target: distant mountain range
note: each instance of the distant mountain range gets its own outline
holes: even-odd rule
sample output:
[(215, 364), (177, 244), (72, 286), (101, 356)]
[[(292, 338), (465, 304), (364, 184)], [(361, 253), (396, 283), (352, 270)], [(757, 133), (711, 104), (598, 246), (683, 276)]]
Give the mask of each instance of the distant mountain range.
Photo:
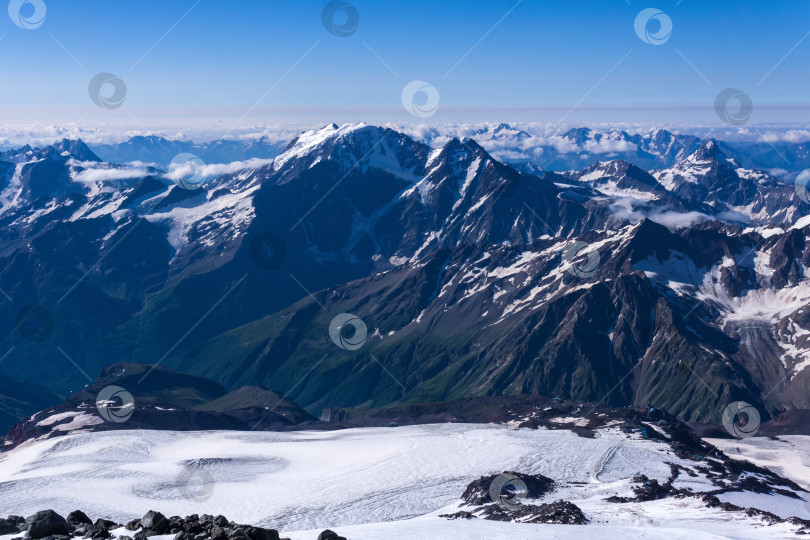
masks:
[[(99, 159), (105, 153), (75, 140), (40, 149), (25, 148), (0, 155), (0, 283), (6, 308), (0, 312), (0, 354), (11, 351), (0, 367), (10, 377), (35, 382), (65, 395), (92, 383), (87, 375), (119, 362), (161, 365), (215, 381), (225, 393), (250, 385), (276, 389), (313, 415), (328, 407), (370, 407), (490, 395), (532, 393), (611, 405), (654, 404), (690, 421), (718, 422), (726, 404), (740, 399), (756, 405), (765, 419), (789, 409), (810, 408), (805, 388), (810, 374), (807, 266), (808, 206), (785, 179), (750, 167), (723, 143), (657, 132), (648, 137), (600, 136), (590, 130), (571, 131), (563, 137), (574, 147), (611, 146), (634, 160), (582, 158), (582, 168), (552, 172), (547, 162), (496, 159), (487, 147), (501, 135), (512, 140), (526, 137), (507, 126), (435, 148), (394, 130), (362, 124), (332, 125), (297, 136), (270, 164), (223, 175), (192, 191), (169, 181), (161, 167), (119, 166)], [(361, 346), (349, 347), (329, 329), (344, 312), (362, 319), (368, 335), (344, 336)]]
[(196, 143), (185, 140), (170, 140), (163, 137), (151, 135), (133, 137), (125, 142), (113, 144), (92, 144), (93, 151), (104, 161), (119, 163), (140, 162), (157, 164), (166, 167), (176, 155), (183, 153), (192, 153), (207, 163), (227, 163), (247, 160), (251, 158), (273, 158), (280, 154), (286, 143), (275, 142), (266, 137), (242, 140), (230, 139), (217, 139), (210, 142)]
[[(706, 141), (694, 135), (673, 133), (662, 128), (643, 134), (633, 134), (623, 130), (603, 131), (583, 127), (552, 135), (534, 135), (518, 127), (503, 123), (498, 125), (478, 128), (470, 136), (497, 159), (521, 170), (528, 168), (527, 172), (582, 170), (598, 161), (623, 160), (645, 170), (670, 168), (696, 151)], [(170, 139), (155, 135), (133, 137), (121, 143), (93, 143), (87, 148), (103, 161), (121, 164), (135, 162), (149, 163), (164, 168), (180, 153), (193, 153), (207, 163), (227, 163), (255, 158), (270, 159), (280, 155), (288, 143), (277, 136), (240, 139), (216, 139), (206, 142)], [(810, 167), (810, 142), (735, 142), (717, 141), (724, 154), (746, 168), (766, 171), (791, 181), (797, 173)], [(445, 137), (452, 129), (426, 131), (418, 140), (431, 146), (436, 146), (439, 139)]]
[[(547, 136), (535, 136), (507, 124), (501, 124), (496, 127), (486, 127), (478, 130), (471, 136), (496, 157), (510, 163), (529, 163), (540, 169), (556, 171), (580, 170), (598, 161), (617, 160), (626, 161), (646, 170), (669, 168), (682, 161), (706, 142), (695, 136), (686, 134), (674, 134), (666, 130), (657, 129), (645, 134), (631, 134), (625, 131), (617, 130), (606, 132), (588, 128), (575, 128), (563, 133)], [(726, 142), (720, 141), (719, 145), (724, 154), (746, 168), (766, 171), (792, 181), (797, 173), (810, 167), (810, 142)]]

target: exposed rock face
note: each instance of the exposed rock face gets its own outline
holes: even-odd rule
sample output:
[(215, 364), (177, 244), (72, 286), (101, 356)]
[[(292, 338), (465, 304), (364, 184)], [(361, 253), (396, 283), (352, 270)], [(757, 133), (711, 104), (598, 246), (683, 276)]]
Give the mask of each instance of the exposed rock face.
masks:
[[(220, 385), (202, 377), (194, 376), (157, 366), (126, 363), (117, 363), (104, 369), (96, 381), (71, 396), (63, 403), (40, 411), (12, 427), (3, 439), (3, 448), (10, 448), (28, 439), (65, 435), (75, 431), (100, 431), (117, 429), (200, 430), (230, 430), (277, 429), (312, 421), (314, 417), (278, 393), (261, 387), (244, 387), (229, 393)], [(132, 412), (125, 422), (114, 422), (103, 419), (97, 408), (96, 399), (102, 389), (113, 385), (121, 387), (132, 396)], [(143, 377), (151, 371), (152, 380)]]
[(517, 521), (525, 523), (540, 523), (574, 525), (583, 525), (589, 522), (579, 507), (568, 501), (562, 500), (550, 503), (525, 504), (513, 510), (504, 508), (497, 505), (491, 505), (484, 508), (479, 516), (485, 519), (499, 521)]
[[(479, 518), (498, 521), (510, 521), (528, 523), (580, 524), (587, 524), (588, 520), (579, 508), (573, 503), (560, 500), (549, 504), (536, 501), (554, 490), (554, 481), (546, 476), (525, 474), (514, 471), (506, 471), (501, 474), (483, 477), (470, 483), (462, 495), (463, 506), (474, 508), (443, 516), (452, 519), (466, 519)], [(493, 501), (493, 494), (499, 499)]]
[[(482, 477), (477, 480), (470, 483), (467, 487), (462, 495), (462, 499), (466, 504), (479, 506), (495, 502), (491, 497), (492, 482), (500, 475), (491, 475), (493, 476)], [(520, 480), (527, 489), (525, 497), (529, 499), (535, 499), (540, 498), (554, 489), (554, 480), (541, 475), (532, 475), (524, 474), (514, 471), (506, 471), (504, 474)]]

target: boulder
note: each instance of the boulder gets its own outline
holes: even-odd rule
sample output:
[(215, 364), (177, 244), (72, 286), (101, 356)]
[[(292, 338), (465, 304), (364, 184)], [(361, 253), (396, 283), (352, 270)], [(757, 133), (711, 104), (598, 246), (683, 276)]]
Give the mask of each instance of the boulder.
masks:
[(339, 535), (333, 531), (327, 529), (320, 533), (317, 540), (346, 540), (346, 538)]
[(35, 540), (54, 535), (64, 535), (69, 536), (71, 531), (66, 520), (61, 516), (52, 510), (43, 510), (26, 519), (25, 523), (29, 538), (35, 539)]
[(109, 538), (113, 536), (107, 529), (103, 528), (98, 528), (94, 527), (84, 535), (84, 538), (89, 538), (93, 540), (101, 540)]
[(0, 518), (0, 535), (16, 534), (20, 532), (17, 523), (6, 519)]
[(277, 530), (260, 528), (261, 527), (250, 527), (246, 530), (248, 537), (252, 540), (280, 540), (279, 534)]
[(75, 527), (84, 524), (93, 524), (92, 520), (83, 512), (79, 510), (75, 510), (67, 515), (66, 521), (68, 524)]
[(93, 525), (95, 529), (103, 529), (107, 530), (114, 529), (118, 528), (119, 526), (116, 522), (109, 520), (99, 518)]
[(235, 529), (231, 530), (227, 536), (228, 540), (249, 540), (247, 535), (245, 531), (239, 527)]
[(218, 525), (214, 525), (210, 530), (210, 538), (213, 540), (227, 540), (228, 536), (227, 532), (222, 526)]
[(184, 530), (192, 536), (192, 537), (205, 531), (204, 526), (199, 522), (198, 518), (194, 520), (187, 519), (184, 525)]
[(170, 526), (170, 524), (168, 520), (162, 513), (150, 510), (144, 516), (141, 520), (141, 525), (143, 528), (146, 536), (160, 535), (168, 533)]

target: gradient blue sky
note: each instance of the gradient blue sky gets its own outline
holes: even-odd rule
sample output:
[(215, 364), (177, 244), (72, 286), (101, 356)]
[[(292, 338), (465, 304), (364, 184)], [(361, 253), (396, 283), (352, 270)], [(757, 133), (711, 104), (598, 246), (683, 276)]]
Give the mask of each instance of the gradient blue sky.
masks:
[[(432, 83), (442, 95), (438, 113), (427, 121), (557, 121), (581, 99), (581, 104), (565, 119), (568, 124), (613, 121), (719, 122), (712, 109), (715, 96), (726, 87), (738, 87), (750, 95), (755, 105), (752, 122), (808, 121), (810, 38), (799, 43), (810, 31), (810, 3), (806, 0), (755, 1), (639, 0), (546, 1), (523, 0), (450, 74), (446, 73), (513, 7), (517, 0), (350, 0), (360, 14), (359, 30), (345, 39), (329, 34), (320, 22), (325, 0), (272, 1), (168, 0), (111, 1), (107, 0), (47, 0), (46, 21), (36, 30), (21, 30), (5, 15), (0, 22), (1, 108), (7, 122), (113, 122), (136, 119), (146, 124), (160, 118), (208, 118), (230, 126), (255, 106), (242, 123), (282, 120), (327, 121), (406, 121), (410, 118), (399, 103), (402, 87), (417, 78)], [(89, 101), (87, 82), (100, 71), (113, 72), (126, 81), (128, 92), (125, 104), (114, 111), (101, 110)], [(656, 47), (640, 41), (632, 26), (638, 11), (654, 6), (671, 16), (674, 31), (668, 43)], [(280, 83), (281, 78), (310, 48), (315, 47)], [(396, 76), (369, 50), (369, 46), (395, 72)]]

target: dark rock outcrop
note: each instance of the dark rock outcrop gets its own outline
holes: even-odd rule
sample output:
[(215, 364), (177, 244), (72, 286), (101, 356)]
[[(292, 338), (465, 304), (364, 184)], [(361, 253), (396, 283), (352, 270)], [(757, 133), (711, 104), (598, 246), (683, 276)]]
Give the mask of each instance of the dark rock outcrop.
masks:
[(336, 533), (332, 531), (327, 529), (320, 533), (317, 540), (348, 540), (344, 537), (340, 536)]
[(61, 516), (52, 510), (44, 510), (37, 513), (25, 520), (26, 528), (29, 537), (36, 540), (49, 536), (58, 535), (69, 535), (71, 530), (66, 520)]

